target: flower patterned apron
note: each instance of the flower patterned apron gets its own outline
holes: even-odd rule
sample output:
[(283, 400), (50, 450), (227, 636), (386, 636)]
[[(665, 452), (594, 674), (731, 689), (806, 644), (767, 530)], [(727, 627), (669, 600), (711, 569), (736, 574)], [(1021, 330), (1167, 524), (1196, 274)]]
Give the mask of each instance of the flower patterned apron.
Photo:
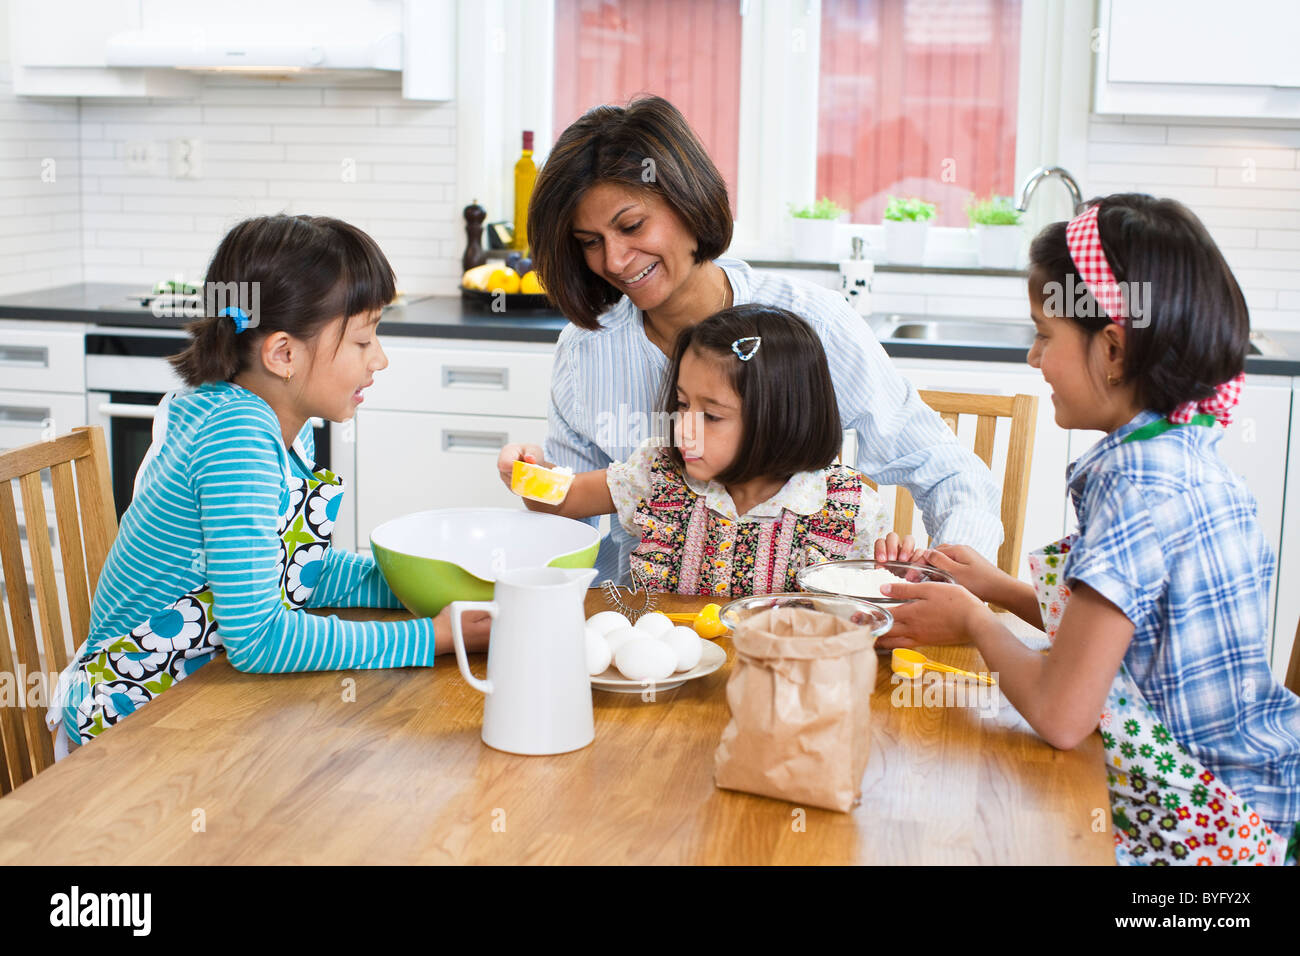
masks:
[[(1244, 800), (1176, 741), (1142, 694), (1122, 661), (1099, 719), (1108, 778), (1117, 861), (1122, 865), (1278, 865), (1295, 861), (1293, 844), (1288, 855), (1288, 837), (1276, 834)], [(1059, 576), (1077, 533), (1029, 553), (1028, 561), (1046, 634), (1053, 642), (1072, 592)], [(1127, 440), (1143, 440), (1167, 429), (1168, 422), (1162, 420), (1133, 433)]]
[[(210, 587), (205, 583), (140, 623), (126, 635), (97, 651), (87, 648), (61, 673), (55, 699), (47, 714), (47, 725), (52, 731), (61, 724), (72, 747), (84, 744), (209, 662), (222, 648)], [(289, 463), (284, 476), (278, 524), (279, 554), (276, 572), (282, 605), (290, 611), (306, 605), (320, 577), (344, 490), (344, 481), (327, 469), (316, 470), (306, 479)]]

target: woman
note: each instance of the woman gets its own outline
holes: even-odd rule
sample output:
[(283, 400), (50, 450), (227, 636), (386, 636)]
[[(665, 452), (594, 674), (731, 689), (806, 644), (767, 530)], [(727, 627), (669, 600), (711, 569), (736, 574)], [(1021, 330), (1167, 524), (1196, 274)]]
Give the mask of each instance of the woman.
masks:
[[(897, 372), (865, 323), (836, 292), (792, 278), (756, 271), (738, 259), (719, 258), (731, 242), (733, 224), (724, 181), (680, 112), (664, 99), (652, 96), (633, 101), (628, 107), (600, 106), (587, 112), (561, 134), (537, 180), (528, 213), (534, 265), (553, 300), (572, 324), (560, 334), (553, 372), (546, 457), (555, 464), (587, 472), (627, 458), (642, 440), (664, 432), (653, 425), (657, 394), (678, 332), (727, 307), (754, 302), (787, 309), (806, 319), (823, 339), (844, 426), (858, 432), (857, 468), (877, 482), (907, 486), (921, 508), (934, 542), (965, 544), (990, 557), (1002, 539), (998, 488), (985, 465), (958, 444), (951, 431)], [(616, 525), (601, 546), (597, 567), (602, 576), (625, 581), (633, 538)], [(878, 557), (896, 557), (897, 539), (890, 536), (891, 553), (878, 551)]]

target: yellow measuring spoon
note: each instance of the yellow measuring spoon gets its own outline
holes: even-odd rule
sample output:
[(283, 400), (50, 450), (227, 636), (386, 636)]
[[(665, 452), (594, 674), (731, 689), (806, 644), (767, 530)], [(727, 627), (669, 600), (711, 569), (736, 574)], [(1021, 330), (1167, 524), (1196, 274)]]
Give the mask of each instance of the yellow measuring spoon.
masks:
[(712, 640), (725, 634), (730, 629), (720, 621), (720, 605), (711, 603), (707, 605), (697, 613), (667, 613), (667, 617), (675, 622), (685, 624), (692, 627), (701, 638)]
[(913, 679), (919, 678), (925, 670), (947, 673), (969, 677), (990, 686), (996, 686), (996, 682), (986, 674), (980, 674), (931, 660), (924, 655), (914, 650), (902, 648), (897, 648), (892, 651), (891, 670)]

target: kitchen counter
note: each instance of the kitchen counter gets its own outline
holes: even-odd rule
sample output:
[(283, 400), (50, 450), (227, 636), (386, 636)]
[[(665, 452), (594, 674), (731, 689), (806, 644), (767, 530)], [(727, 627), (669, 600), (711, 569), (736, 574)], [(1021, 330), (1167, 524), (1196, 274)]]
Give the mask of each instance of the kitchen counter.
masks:
[[(554, 343), (567, 321), (557, 312), (492, 313), (453, 296), (415, 296), (405, 303), (386, 308), (378, 330), (385, 336), (512, 342)], [(131, 303), (130, 296), (144, 293), (143, 286), (111, 283), (83, 283), (0, 297), (0, 319), (71, 322), (115, 327), (180, 330), (189, 319), (154, 316), (150, 310)], [(885, 339), (881, 342), (890, 357), (961, 361), (1024, 363), (1025, 348), (945, 342)], [(1268, 332), (1268, 337), (1282, 347), (1287, 356), (1249, 356), (1246, 369), (1249, 374), (1300, 376), (1300, 334)], [(917, 319), (942, 322), (953, 317), (929, 315)]]

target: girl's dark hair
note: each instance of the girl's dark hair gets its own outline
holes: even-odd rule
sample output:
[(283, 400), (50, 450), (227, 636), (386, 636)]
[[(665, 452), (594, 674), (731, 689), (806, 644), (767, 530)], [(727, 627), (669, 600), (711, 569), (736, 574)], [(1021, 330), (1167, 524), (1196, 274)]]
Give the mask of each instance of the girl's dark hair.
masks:
[[(741, 483), (761, 476), (786, 478), (798, 472), (821, 469), (832, 464), (842, 448), (843, 436), (836, 396), (823, 346), (816, 332), (798, 316), (786, 310), (768, 305), (748, 304), (725, 309), (679, 332), (659, 403), (671, 423), (678, 404), (677, 391), (681, 362), (688, 350), (721, 363), (730, 386), (741, 399), (742, 444), (735, 462), (715, 479), (725, 484)], [(761, 336), (761, 343), (751, 359), (743, 362), (731, 348), (738, 339)], [(685, 467), (674, 428), (670, 426), (670, 458), (679, 468)], [(739, 346), (746, 354), (753, 342)]]
[[(1139, 194), (1116, 194), (1099, 199), (1098, 227), (1104, 254), (1118, 283), (1144, 283), (1145, 315), (1131, 315), (1126, 322), (1124, 381), (1135, 383), (1139, 400), (1145, 407), (1166, 415), (1183, 402), (1210, 397), (1217, 386), (1243, 372), (1251, 325), (1243, 294), (1218, 248), (1199, 219), (1180, 202)], [(1065, 221), (1046, 226), (1032, 242), (1029, 253), (1031, 293), (1046, 300), (1058, 289), (1064, 303), (1063, 316), (1093, 336), (1112, 321), (1097, 305), (1090, 294), (1069, 293), (1083, 282), (1068, 251)]]
[(561, 134), (538, 175), (529, 205), (528, 231), (534, 265), (552, 301), (569, 320), (583, 329), (599, 329), (598, 316), (620, 299), (622, 293), (588, 268), (581, 246), (572, 233), (575, 209), (588, 188), (599, 183), (612, 183), (640, 192), (652, 192), (666, 201), (697, 241), (692, 257), (697, 264), (718, 258), (731, 244), (733, 221), (725, 181), (681, 113), (668, 101), (656, 95), (633, 99), (627, 107), (604, 105), (589, 110)]
[[(302, 340), (313, 340), (331, 321), (381, 309), (395, 297), (395, 277), (390, 264), (371, 236), (351, 224), (329, 217), (276, 215), (248, 219), (235, 226), (222, 240), (208, 268), (203, 291), (204, 317), (185, 326), (191, 338), (186, 349), (168, 360), (188, 386), (230, 380), (250, 366), (265, 335), (281, 331)], [(254, 324), (237, 335), (235, 321), (218, 313), (226, 306), (237, 305), (247, 309), (254, 304)], [(347, 321), (340, 326), (340, 343)]]

